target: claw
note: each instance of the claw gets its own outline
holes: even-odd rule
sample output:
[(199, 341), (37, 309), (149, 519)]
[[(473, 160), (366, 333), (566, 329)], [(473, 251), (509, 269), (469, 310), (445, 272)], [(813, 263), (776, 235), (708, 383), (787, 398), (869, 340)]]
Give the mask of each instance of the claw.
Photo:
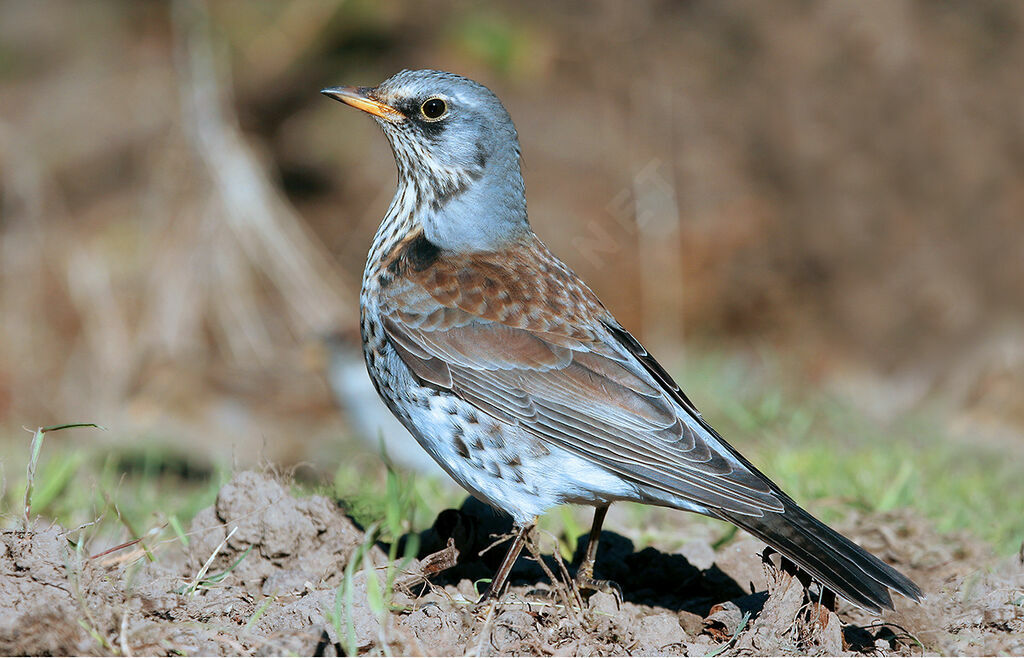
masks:
[(499, 597), (488, 588), (476, 603), (475, 606), (478, 609), (497, 602)]
[(617, 610), (621, 610), (621, 605), (624, 600), (623, 592), (620, 586), (614, 581), (602, 579), (596, 579), (588, 574), (578, 573), (574, 581), (575, 585), (580, 592), (588, 591), (592, 593), (600, 592), (611, 595), (615, 601)]

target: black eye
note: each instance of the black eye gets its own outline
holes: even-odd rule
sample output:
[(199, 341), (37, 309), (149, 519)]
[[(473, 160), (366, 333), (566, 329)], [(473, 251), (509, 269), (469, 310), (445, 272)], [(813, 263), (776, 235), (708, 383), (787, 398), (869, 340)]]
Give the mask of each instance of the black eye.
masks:
[(421, 108), (421, 112), (425, 118), (432, 120), (440, 119), (447, 111), (447, 105), (441, 98), (431, 98), (424, 102)]

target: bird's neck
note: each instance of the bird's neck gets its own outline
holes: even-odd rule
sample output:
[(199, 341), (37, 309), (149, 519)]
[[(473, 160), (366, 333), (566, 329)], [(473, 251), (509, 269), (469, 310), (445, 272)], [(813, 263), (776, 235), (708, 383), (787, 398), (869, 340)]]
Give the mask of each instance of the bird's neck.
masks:
[(441, 184), (437, 195), (424, 208), (421, 219), (426, 237), (440, 248), (457, 252), (477, 252), (496, 251), (517, 240), (530, 229), (527, 217), (525, 190), (520, 170), (518, 153), (505, 154), (505, 161), (490, 161), (480, 169), (464, 173), (460, 177), (449, 179), (447, 185)]
[(428, 240), (440, 249), (457, 253), (495, 251), (517, 240), (530, 231), (527, 215), (524, 186), (519, 163), (519, 154), (515, 151), (485, 160), (481, 166), (455, 170), (430, 168), (420, 159), (414, 167), (404, 165), (410, 159), (399, 157), (398, 189), (376, 235), (372, 252), (383, 255), (406, 236), (421, 229)]

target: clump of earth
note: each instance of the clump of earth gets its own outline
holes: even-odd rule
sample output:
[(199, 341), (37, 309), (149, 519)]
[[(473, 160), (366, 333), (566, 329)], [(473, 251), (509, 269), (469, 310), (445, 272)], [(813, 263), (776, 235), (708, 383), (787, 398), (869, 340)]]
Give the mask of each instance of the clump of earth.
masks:
[[(928, 595), (921, 604), (897, 599), (897, 611), (876, 616), (816, 595), (794, 567), (745, 534), (716, 551), (710, 544), (691, 543), (678, 555), (642, 548), (613, 532), (604, 532), (595, 576), (615, 581), (623, 592), (578, 593), (569, 583), (576, 564), (549, 553), (518, 561), (506, 594), (494, 605), (476, 606), (480, 581), (491, 576), (505, 548), (494, 540), (508, 530), (508, 521), (470, 498), (459, 510), (444, 510), (429, 529), (417, 537), (417, 555), (390, 561), (388, 546), (372, 542), (333, 500), (318, 496), (295, 498), (286, 482), (264, 473), (242, 472), (220, 490), (216, 503), (193, 519), (187, 548), (179, 540), (143, 548), (138, 544), (94, 555), (64, 528), (39, 523), (29, 531), (3, 531), (0, 544), (0, 654), (331, 655), (345, 654), (486, 655), (798, 655), (1024, 654), (1024, 565), (1019, 557), (998, 559), (970, 538), (938, 534), (926, 523), (907, 514), (861, 516), (838, 528), (918, 582)], [(403, 555), (406, 538), (390, 554)]]

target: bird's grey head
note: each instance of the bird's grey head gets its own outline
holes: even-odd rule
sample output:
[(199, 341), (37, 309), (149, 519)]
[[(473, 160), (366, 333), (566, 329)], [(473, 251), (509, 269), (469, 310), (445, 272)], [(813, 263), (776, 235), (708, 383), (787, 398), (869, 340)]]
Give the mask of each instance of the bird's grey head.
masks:
[(440, 247), (460, 251), (483, 251), (497, 249), (528, 231), (524, 189), (520, 168), (519, 142), (512, 120), (496, 95), (481, 84), (455, 74), (431, 70), (403, 71), (374, 87), (341, 87), (325, 89), (322, 93), (373, 115), (391, 143), (398, 168), (399, 188), (388, 216), (409, 212), (422, 224), (427, 238)]

